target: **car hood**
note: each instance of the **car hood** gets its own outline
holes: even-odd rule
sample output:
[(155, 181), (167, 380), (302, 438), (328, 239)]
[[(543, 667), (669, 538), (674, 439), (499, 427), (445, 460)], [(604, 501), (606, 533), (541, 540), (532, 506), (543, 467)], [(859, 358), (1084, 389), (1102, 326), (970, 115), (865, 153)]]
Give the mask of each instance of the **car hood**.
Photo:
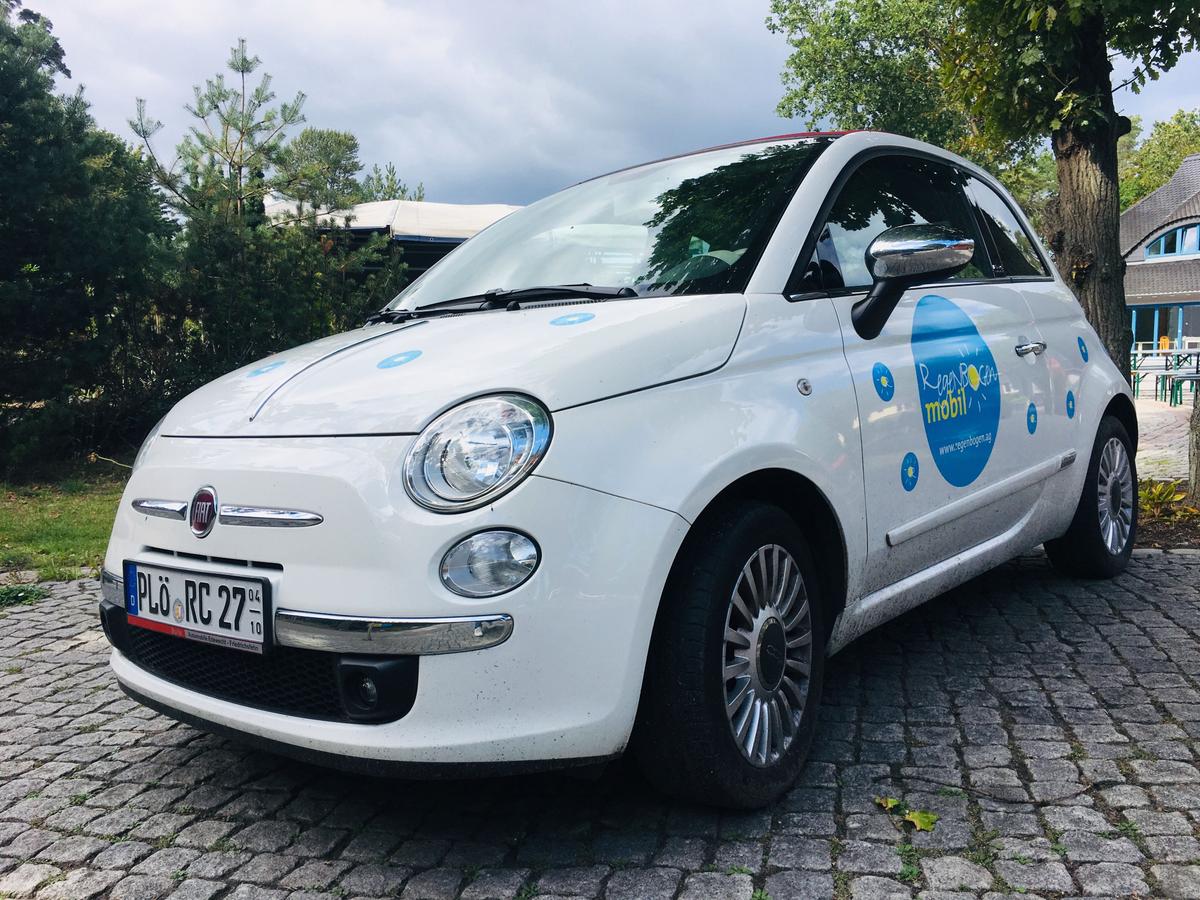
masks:
[(416, 433), (437, 414), (464, 398), (502, 391), (520, 392), (538, 398), (552, 411), (712, 371), (728, 360), (742, 325), (746, 302), (741, 295), (708, 295), (569, 304), (514, 311), (492, 311), (369, 326), (279, 353), (218, 378), (180, 401), (163, 422), (162, 434), (178, 436), (297, 436)]

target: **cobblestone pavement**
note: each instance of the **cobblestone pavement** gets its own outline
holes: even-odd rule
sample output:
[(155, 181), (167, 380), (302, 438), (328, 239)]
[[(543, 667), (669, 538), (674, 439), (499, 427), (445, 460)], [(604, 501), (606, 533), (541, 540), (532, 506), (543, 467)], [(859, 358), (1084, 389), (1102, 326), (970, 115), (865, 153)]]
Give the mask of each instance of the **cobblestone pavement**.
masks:
[[(664, 802), (623, 766), (592, 781), (558, 775), (447, 783), (404, 783), (353, 778), (277, 758), (172, 722), (125, 699), (105, 664), (108, 649), (96, 625), (97, 588), (91, 581), (52, 585), (50, 599), (0, 612), (0, 896), (149, 898), (286, 897), (520, 898), (562, 896), (608, 898), (941, 898), (1100, 895), (1200, 897), (1200, 555), (1139, 553), (1127, 574), (1114, 582), (1074, 582), (1057, 577), (1040, 556), (1026, 557), (943, 597), (859, 642), (831, 661), (820, 735), (800, 783), (771, 810), (736, 815)], [(879, 794), (941, 815), (932, 832), (916, 832), (872, 801)]]
[(1191, 410), (1190, 396), (1185, 395), (1185, 402), (1182, 406), (1172, 407), (1167, 403), (1144, 397), (1136, 398), (1136, 409), (1139, 422), (1139, 448), (1136, 458), (1138, 477), (1171, 480), (1188, 478), (1188, 433)]

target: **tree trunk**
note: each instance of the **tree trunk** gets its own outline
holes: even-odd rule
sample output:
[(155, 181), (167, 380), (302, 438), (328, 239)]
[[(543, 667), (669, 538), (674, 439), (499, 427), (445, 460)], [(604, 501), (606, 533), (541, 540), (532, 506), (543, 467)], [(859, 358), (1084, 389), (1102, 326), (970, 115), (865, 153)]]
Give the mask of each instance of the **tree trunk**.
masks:
[(1129, 379), (1132, 336), (1126, 310), (1123, 283), (1124, 265), (1119, 246), (1119, 196), (1116, 147), (1122, 124), (1113, 106), (1110, 74), (1103, 19), (1094, 15), (1080, 25), (1081, 52), (1085, 58), (1080, 69), (1079, 90), (1097, 97), (1101, 107), (1100, 116), (1092, 115), (1086, 125), (1072, 120), (1052, 134), (1052, 146), (1057, 165), (1059, 195), (1053, 215), (1051, 244), (1061, 274), (1073, 288), (1089, 320), (1118, 368)]

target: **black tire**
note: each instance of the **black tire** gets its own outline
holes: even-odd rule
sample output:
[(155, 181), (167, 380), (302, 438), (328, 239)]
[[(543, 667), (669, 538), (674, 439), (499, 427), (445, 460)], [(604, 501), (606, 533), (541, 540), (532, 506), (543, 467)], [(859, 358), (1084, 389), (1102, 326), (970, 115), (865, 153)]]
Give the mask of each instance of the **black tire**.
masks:
[[(1044, 543), (1051, 564), (1062, 573), (1074, 577), (1104, 579), (1115, 577), (1126, 569), (1136, 539), (1138, 515), (1137, 476), (1133, 444), (1124, 425), (1115, 417), (1105, 415), (1100, 424), (1080, 499), (1070, 526), (1064, 536)], [(1120, 443), (1129, 466), (1130, 486), (1117, 491), (1116, 501), (1130, 504), (1128, 513), (1129, 531), (1118, 553), (1111, 549), (1102, 532), (1100, 501), (1102, 458), (1109, 443), (1114, 440)], [(1113, 495), (1107, 492), (1106, 502), (1113, 502)]]
[[(689, 538), (675, 565), (663, 596), (652, 642), (632, 746), (639, 767), (650, 782), (665, 793), (679, 798), (729, 808), (754, 808), (770, 803), (793, 784), (803, 765), (811, 743), (822, 686), (825, 640), (823, 609), (816, 569), (805, 538), (793, 519), (777, 507), (761, 502), (748, 502), (710, 515)], [(726, 655), (735, 651), (726, 642), (726, 625), (740, 629), (747, 620), (731, 603), (745, 566), (764, 573), (772, 567), (783, 583), (793, 585), (791, 572), (797, 571), (802, 585), (797, 601), (758, 606), (758, 625), (747, 628), (747, 658), (759, 659), (745, 675), (725, 680)], [(764, 699), (763, 709), (779, 714), (759, 734), (780, 737), (779, 752), (772, 746), (755, 765), (735, 740), (733, 718), (726, 710), (727, 687), (736, 693), (739, 683), (751, 703), (737, 708), (754, 710), (754, 697)], [(803, 678), (798, 672), (806, 654), (809, 668), (803, 702), (796, 701)], [(803, 645), (804, 614), (799, 598), (807, 595), (809, 651)], [(757, 550), (771, 545), (786, 551), (759, 558)]]

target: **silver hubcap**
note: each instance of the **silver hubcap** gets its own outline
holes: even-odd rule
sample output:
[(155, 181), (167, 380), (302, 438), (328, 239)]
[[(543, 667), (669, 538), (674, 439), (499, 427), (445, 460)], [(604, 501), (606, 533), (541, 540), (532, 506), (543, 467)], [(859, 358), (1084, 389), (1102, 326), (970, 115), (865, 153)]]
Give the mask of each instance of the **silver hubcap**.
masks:
[(757, 550), (744, 565), (730, 599), (725, 628), (723, 677), (726, 709), (733, 737), (743, 756), (754, 765), (767, 766), (776, 762), (788, 749), (798, 731), (807, 697), (812, 656), (812, 627), (810, 607), (800, 570), (792, 556), (780, 545), (766, 545)]
[(1116, 555), (1122, 553), (1129, 539), (1132, 527), (1134, 504), (1136, 500), (1130, 463), (1124, 444), (1118, 438), (1110, 438), (1101, 452), (1098, 471), (1097, 499), (1101, 537), (1110, 553)]

